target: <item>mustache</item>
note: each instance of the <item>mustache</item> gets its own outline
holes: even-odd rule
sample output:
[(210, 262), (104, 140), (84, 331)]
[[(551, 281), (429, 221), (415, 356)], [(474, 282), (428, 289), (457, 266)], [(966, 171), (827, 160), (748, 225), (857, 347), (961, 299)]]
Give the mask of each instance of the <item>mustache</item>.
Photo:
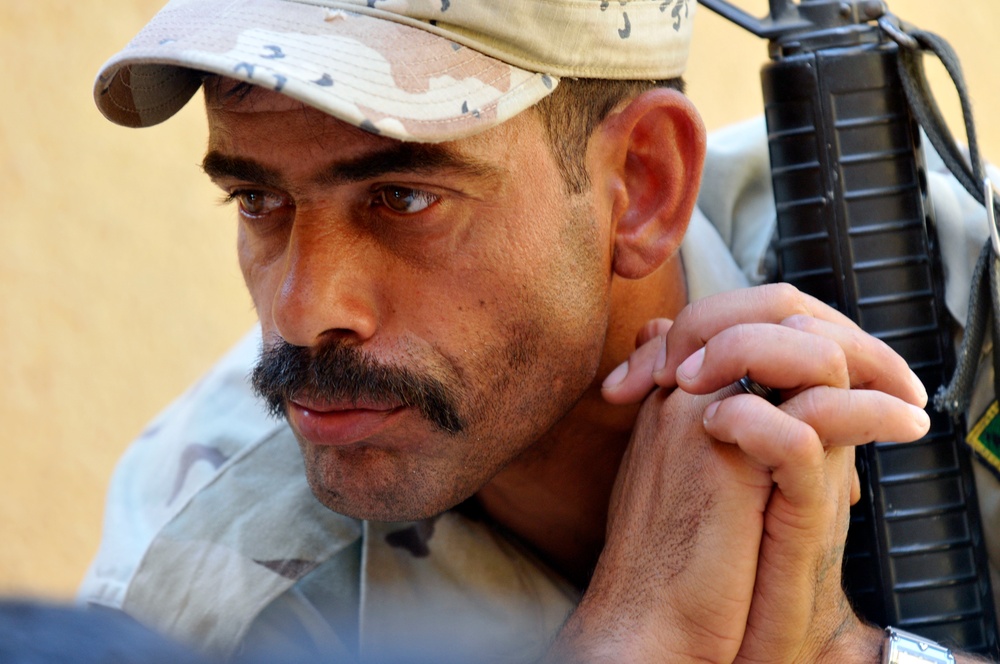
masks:
[(418, 374), (406, 368), (384, 364), (356, 347), (337, 342), (325, 345), (316, 350), (290, 344), (283, 339), (262, 348), (258, 361), (250, 375), (251, 386), (256, 395), (265, 401), (271, 414), (279, 418), (285, 416), (287, 401), (306, 395), (312, 399), (358, 403), (363, 401), (394, 402), (417, 409), (425, 419), (447, 433), (458, 434), (466, 427), (459, 415), (455, 397), (445, 384), (431, 377)]

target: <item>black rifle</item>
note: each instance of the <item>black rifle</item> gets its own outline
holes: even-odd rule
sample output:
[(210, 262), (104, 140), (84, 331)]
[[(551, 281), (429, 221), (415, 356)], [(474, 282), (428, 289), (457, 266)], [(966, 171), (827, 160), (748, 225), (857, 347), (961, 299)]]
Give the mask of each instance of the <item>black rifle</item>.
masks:
[[(760, 20), (722, 0), (699, 0), (702, 4), (769, 42), (770, 61), (761, 71), (777, 222), (778, 277), (836, 307), (904, 357), (932, 395), (951, 375), (956, 361), (943, 298), (943, 279), (933, 220), (928, 217), (927, 184), (919, 129), (904, 94), (897, 65), (899, 51), (892, 35), (898, 28), (883, 2), (870, 0), (770, 0), (770, 15)], [(963, 433), (950, 417), (931, 411), (930, 434), (914, 444), (879, 443), (858, 448), (857, 465), (862, 483), (862, 500), (852, 511), (844, 568), (846, 590), (860, 615), (883, 626), (891, 624), (967, 651), (996, 654), (997, 629), (970, 456)]]

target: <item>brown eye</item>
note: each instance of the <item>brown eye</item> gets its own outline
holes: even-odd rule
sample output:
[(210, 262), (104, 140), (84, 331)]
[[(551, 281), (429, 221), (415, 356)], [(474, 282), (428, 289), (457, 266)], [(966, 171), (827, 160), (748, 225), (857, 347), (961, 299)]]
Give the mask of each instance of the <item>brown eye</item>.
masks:
[(399, 214), (415, 214), (427, 208), (438, 200), (438, 196), (425, 191), (397, 186), (390, 186), (379, 189), (379, 202), (392, 211)]
[(229, 197), (237, 202), (241, 213), (253, 217), (265, 215), (285, 205), (285, 202), (283, 198), (275, 194), (259, 190), (243, 190), (235, 192)]

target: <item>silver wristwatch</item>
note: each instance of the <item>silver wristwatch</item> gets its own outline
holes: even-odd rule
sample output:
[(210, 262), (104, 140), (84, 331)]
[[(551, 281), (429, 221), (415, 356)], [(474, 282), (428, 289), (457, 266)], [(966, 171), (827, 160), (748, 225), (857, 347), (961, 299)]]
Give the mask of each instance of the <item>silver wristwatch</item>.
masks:
[(955, 659), (951, 650), (937, 643), (916, 635), (890, 626), (885, 629), (886, 637), (882, 652), (882, 664), (955, 664)]

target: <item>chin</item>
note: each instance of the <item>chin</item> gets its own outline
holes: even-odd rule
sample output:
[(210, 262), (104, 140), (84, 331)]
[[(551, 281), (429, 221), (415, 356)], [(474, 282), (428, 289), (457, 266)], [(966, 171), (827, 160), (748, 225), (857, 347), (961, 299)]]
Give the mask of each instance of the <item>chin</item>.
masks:
[(312, 491), (319, 502), (332, 511), (356, 519), (386, 522), (396, 522), (419, 521), (435, 517), (463, 501), (461, 500), (427, 500), (412, 496), (409, 492), (396, 492), (389, 494), (385, 492), (362, 491), (358, 494), (348, 494), (339, 487), (335, 489), (325, 486), (316, 486), (311, 484)]
[(358, 519), (389, 522), (406, 521), (417, 521), (434, 517), (464, 501), (475, 492), (475, 487), (463, 490), (463, 484), (451, 473), (442, 474), (414, 463), (412, 457), (408, 459), (382, 450), (366, 448), (346, 454), (315, 454), (306, 461), (306, 474), (311, 490), (319, 502), (334, 512)]

